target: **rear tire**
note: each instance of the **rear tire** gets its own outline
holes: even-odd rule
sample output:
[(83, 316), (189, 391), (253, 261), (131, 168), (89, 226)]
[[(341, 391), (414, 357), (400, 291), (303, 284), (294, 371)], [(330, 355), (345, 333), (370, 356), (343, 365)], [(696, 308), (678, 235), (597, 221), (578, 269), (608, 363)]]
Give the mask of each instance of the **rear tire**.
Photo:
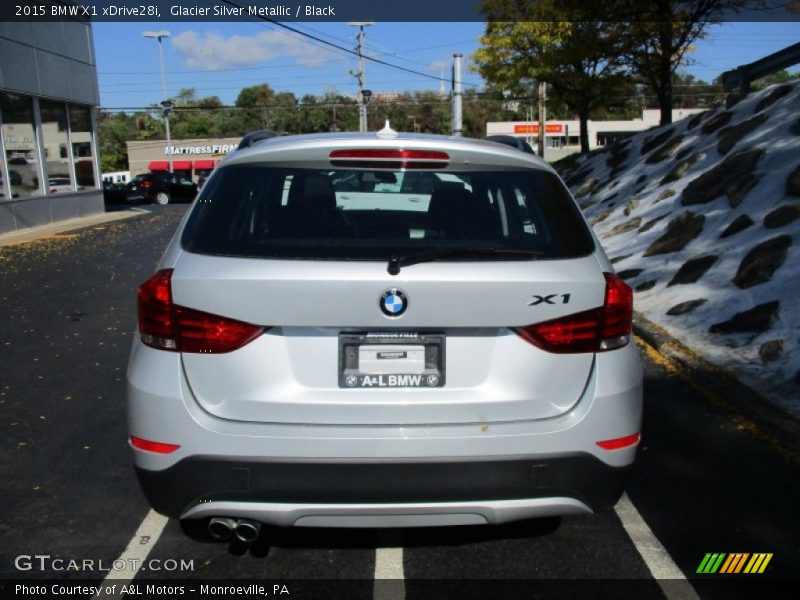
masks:
[(164, 192), (157, 192), (155, 199), (157, 204), (162, 205), (167, 205), (170, 201), (170, 197), (168, 193)]

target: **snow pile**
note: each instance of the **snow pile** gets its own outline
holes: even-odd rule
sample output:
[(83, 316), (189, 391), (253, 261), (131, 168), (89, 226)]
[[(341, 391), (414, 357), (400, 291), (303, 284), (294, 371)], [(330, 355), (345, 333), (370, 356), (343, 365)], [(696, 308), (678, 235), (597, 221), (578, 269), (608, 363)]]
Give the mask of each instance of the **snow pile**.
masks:
[(714, 363), (735, 373), (741, 380), (800, 417), (800, 81), (769, 87), (748, 97), (729, 109), (719, 108), (638, 135), (588, 156), (570, 157), (555, 165), (567, 182), (617, 270), (635, 291), (635, 309)]

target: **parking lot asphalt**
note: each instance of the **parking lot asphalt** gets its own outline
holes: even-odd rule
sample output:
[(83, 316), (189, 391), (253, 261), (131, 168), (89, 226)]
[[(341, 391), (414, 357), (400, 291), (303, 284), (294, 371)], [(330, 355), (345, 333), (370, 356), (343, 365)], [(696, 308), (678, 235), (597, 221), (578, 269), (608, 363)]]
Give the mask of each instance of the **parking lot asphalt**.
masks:
[[(642, 447), (626, 494), (645, 525), (630, 524), (621, 510), (597, 515), (564, 517), (491, 527), (384, 530), (266, 529), (262, 540), (250, 547), (208, 542), (170, 520), (153, 545), (150, 558), (192, 560), (193, 570), (168, 576), (200, 579), (265, 578), (276, 580), (341, 579), (354, 581), (349, 597), (466, 597), (469, 590), (482, 590), (481, 597), (512, 597), (500, 584), (517, 581), (525, 597), (545, 597), (532, 582), (629, 581), (637, 584), (636, 597), (731, 597), (732, 590), (751, 591), (733, 576), (695, 574), (706, 552), (774, 553), (766, 573), (749, 577), (748, 583), (773, 581), (769, 596), (797, 593), (800, 573), (800, 479), (797, 464), (757, 438), (685, 381), (643, 352), (645, 371), (645, 410)], [(0, 294), (4, 317), (0, 340), (0, 466), (0, 578), (105, 577), (102, 568), (66, 573), (50, 569), (25, 571), (14, 565), (21, 554), (113, 562), (122, 553), (150, 510), (136, 483), (126, 439), (124, 375), (136, 320), (135, 290), (150, 275), (185, 210), (186, 206), (155, 207), (142, 217), (111, 222), (0, 249)], [(661, 572), (653, 555), (675, 565), (691, 585), (675, 592), (652, 578)], [(385, 593), (372, 583), (376, 572), (381, 577), (403, 577), (404, 584)], [(469, 582), (463, 589), (435, 587), (449, 582)], [(657, 542), (634, 541), (641, 528)], [(495, 595), (474, 582), (493, 582)], [(140, 571), (135, 578), (144, 581), (158, 574)], [(595, 584), (589, 597), (604, 597)]]

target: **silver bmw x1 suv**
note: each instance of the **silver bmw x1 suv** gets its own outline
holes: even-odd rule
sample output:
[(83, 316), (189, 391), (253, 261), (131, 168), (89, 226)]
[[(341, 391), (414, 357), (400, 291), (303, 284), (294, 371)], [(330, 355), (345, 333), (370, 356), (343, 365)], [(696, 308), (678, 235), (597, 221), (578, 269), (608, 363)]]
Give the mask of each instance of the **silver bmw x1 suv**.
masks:
[(558, 175), (540, 159), (500, 144), (442, 136), (399, 134), (387, 128), (379, 133), (306, 135), (263, 140), (229, 154), (207, 181), (165, 253), (156, 273), (139, 288), (139, 337), (134, 343), (128, 371), (129, 431), (139, 481), (156, 511), (179, 519), (208, 519), (213, 536), (253, 540), (261, 523), (302, 526), (411, 526), (498, 523), (533, 517), (592, 512), (613, 507), (622, 491), (640, 439), (642, 373), (631, 335), (632, 291), (619, 279)]

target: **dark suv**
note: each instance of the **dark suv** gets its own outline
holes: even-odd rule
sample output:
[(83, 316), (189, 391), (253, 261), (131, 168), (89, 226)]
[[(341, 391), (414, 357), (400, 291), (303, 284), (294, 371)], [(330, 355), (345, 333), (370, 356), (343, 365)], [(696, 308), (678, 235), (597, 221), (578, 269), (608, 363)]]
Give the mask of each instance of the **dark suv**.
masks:
[(126, 185), (126, 202), (153, 202), (164, 205), (174, 201), (192, 202), (197, 192), (197, 184), (177, 173), (161, 172), (151, 172), (136, 176)]

